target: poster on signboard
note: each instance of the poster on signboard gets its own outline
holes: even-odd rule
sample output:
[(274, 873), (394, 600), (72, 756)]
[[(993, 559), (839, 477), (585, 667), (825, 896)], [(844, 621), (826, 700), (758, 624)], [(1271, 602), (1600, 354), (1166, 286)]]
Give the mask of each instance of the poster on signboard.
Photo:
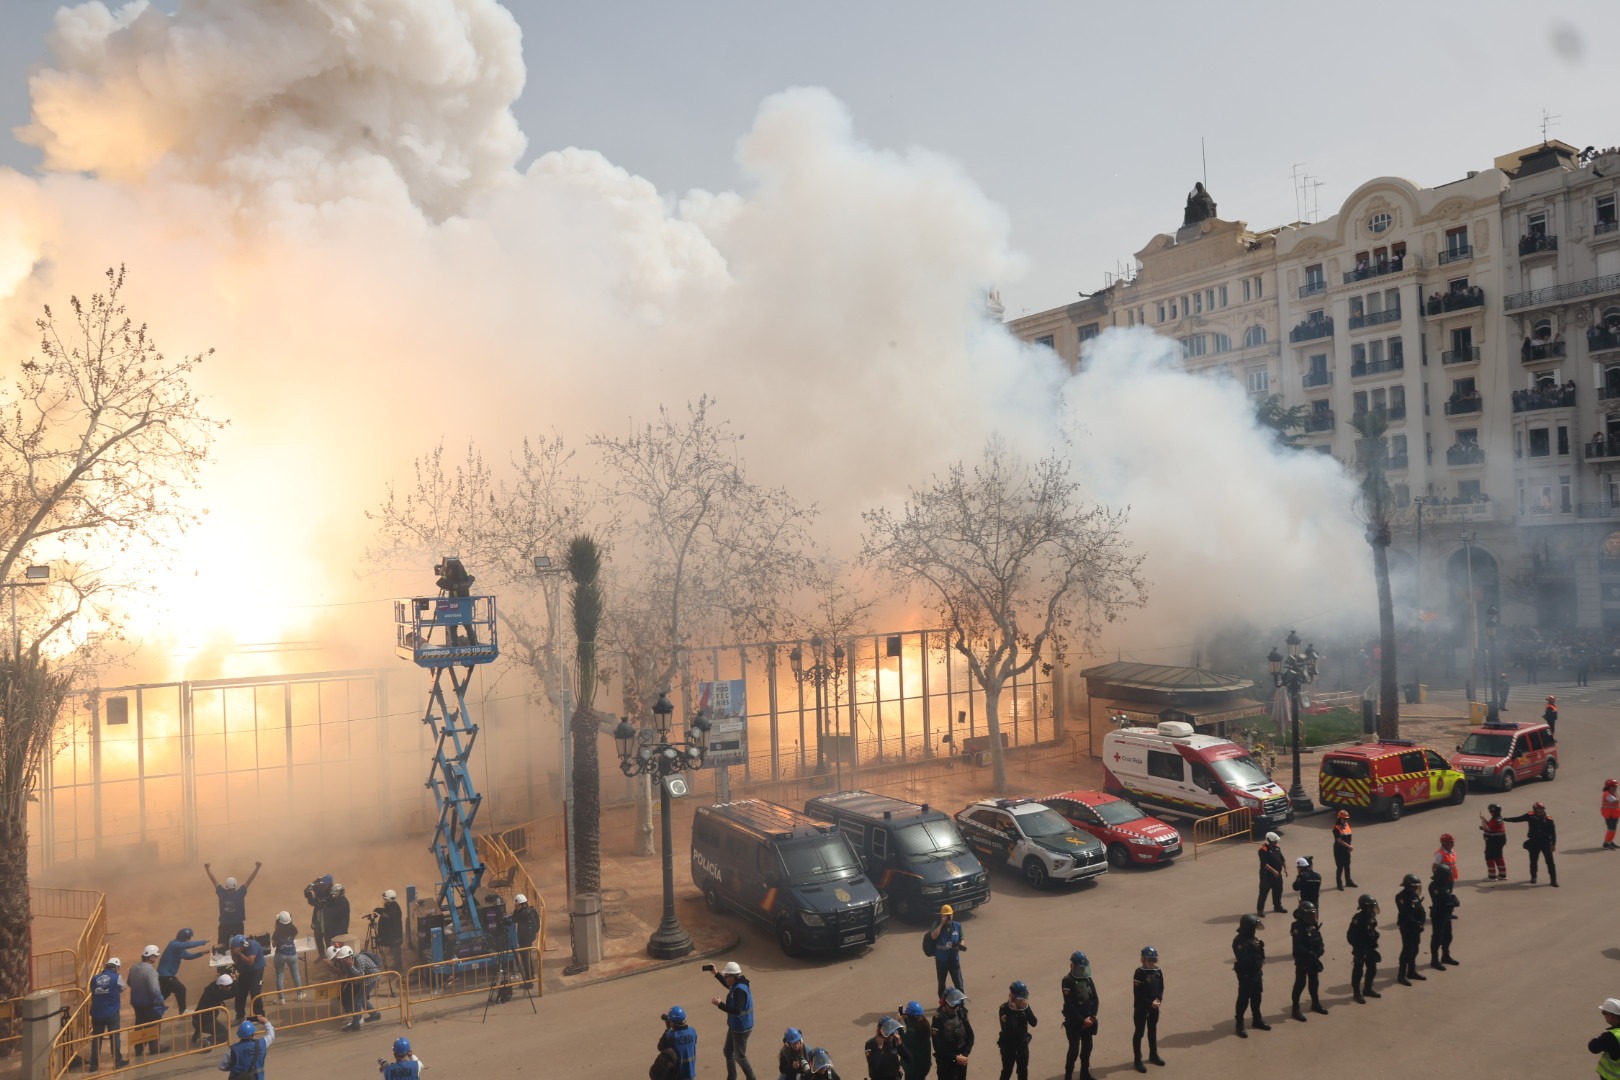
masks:
[(705, 760), (705, 767), (740, 765), (745, 762), (747, 754), (747, 739), (745, 682), (741, 679), (698, 683), (695, 707), (703, 711), (711, 722), (712, 727), (707, 740), (708, 750)]

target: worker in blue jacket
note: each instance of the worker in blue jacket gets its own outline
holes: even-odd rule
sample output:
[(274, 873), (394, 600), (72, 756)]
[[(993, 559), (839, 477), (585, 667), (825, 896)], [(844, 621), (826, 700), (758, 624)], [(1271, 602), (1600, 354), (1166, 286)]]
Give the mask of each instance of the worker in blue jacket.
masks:
[(675, 1055), (675, 1066), (670, 1080), (697, 1080), (697, 1032), (687, 1024), (687, 1013), (682, 1006), (673, 1006), (661, 1018), (667, 1027), (660, 1039), (658, 1046), (660, 1053), (670, 1049)]
[[(261, 1015), (256, 1015), (250, 1020), (243, 1020), (237, 1027), (238, 1040), (229, 1047), (218, 1069), (227, 1072), (229, 1080), (265, 1080), (265, 1066), (269, 1047), (275, 1037), (274, 1027)], [(263, 1026), (263, 1035), (258, 1030), (259, 1024)]]
[(175, 937), (164, 949), (158, 964), (159, 989), (165, 1001), (172, 993), (176, 1000), (177, 1016), (186, 1011), (188, 993), (185, 984), (179, 980), (180, 965), (183, 961), (197, 959), (207, 955), (209, 948), (208, 943), (194, 941), (194, 931), (188, 927), (179, 929)]
[(89, 989), (91, 1028), (94, 1038), (91, 1044), (89, 1072), (98, 1071), (101, 1035), (106, 1034), (110, 1037), (116, 1068), (126, 1068), (127, 1062), (122, 1052), (119, 1033), (122, 998), (127, 985), (121, 974), (121, 960), (115, 956), (108, 959), (102, 972), (92, 978)]

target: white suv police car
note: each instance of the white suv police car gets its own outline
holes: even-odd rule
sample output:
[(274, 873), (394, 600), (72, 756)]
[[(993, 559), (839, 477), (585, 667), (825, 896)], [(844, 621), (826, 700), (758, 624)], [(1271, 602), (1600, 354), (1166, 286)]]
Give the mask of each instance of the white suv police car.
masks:
[(1033, 887), (1044, 890), (1052, 881), (1075, 882), (1102, 875), (1108, 871), (1105, 847), (1100, 841), (1070, 824), (1062, 815), (1043, 804), (1029, 799), (989, 799), (970, 804), (954, 816), (960, 832), (986, 865), (1001, 864), (1020, 871)]

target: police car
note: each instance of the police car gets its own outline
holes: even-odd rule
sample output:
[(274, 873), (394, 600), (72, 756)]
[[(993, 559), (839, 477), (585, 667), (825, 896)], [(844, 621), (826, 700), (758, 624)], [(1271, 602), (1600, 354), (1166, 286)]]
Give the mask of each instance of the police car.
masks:
[(1030, 799), (990, 799), (972, 803), (954, 816), (960, 832), (986, 865), (1002, 864), (1020, 871), (1028, 882), (1037, 889), (1047, 888), (1051, 882), (1077, 882), (1108, 872), (1106, 849), (1100, 841), (1076, 828), (1050, 807)]

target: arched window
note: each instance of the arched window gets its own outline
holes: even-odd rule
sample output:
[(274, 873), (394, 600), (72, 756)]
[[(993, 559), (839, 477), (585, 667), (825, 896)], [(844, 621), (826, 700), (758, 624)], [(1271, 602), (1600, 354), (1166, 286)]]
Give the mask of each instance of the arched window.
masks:
[(1266, 329), (1262, 326), (1256, 325), (1247, 329), (1244, 336), (1243, 343), (1244, 348), (1252, 348), (1266, 344)]
[(1541, 319), (1534, 323), (1532, 329), (1532, 340), (1539, 342), (1550, 341), (1553, 336), (1552, 322), (1547, 319)]

